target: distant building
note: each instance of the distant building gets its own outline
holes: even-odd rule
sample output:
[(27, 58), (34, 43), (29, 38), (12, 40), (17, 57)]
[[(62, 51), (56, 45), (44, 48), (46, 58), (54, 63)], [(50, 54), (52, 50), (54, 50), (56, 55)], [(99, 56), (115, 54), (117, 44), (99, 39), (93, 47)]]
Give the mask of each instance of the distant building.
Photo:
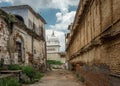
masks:
[[(46, 21), (29, 6), (27, 5), (21, 5), (19, 6), (15, 6), (5, 7), (1, 8), (2, 10), (0, 10), (0, 23), (4, 25), (4, 27), (1, 27), (1, 31), (4, 30), (7, 32), (5, 36), (5, 34), (0, 36), (0, 56), (1, 54), (0, 58), (3, 58), (5, 64), (10, 64), (11, 62), (14, 64), (30, 64), (34, 66), (40, 68), (38, 67), (44, 66), (45, 69), (46, 63), (46, 49), (45, 32), (45, 27)], [(6, 40), (4, 40), (6, 38), (3, 37), (7, 37)], [(1, 32), (0, 32), (1, 35), (3, 33)], [(4, 52), (4, 48), (6, 49)], [(5, 11), (2, 11), (3, 9)], [(3, 40), (4, 41), (4, 45), (3, 42)], [(5, 52), (6, 50), (6, 54)], [(5, 48), (6, 47), (8, 48)]]
[(62, 61), (60, 62), (65, 63), (65, 53), (64, 52), (60, 52), (60, 44), (59, 40), (55, 35), (53, 30), (53, 34), (52, 32), (51, 36), (47, 37), (47, 60), (51, 60)]
[(60, 52), (60, 44), (59, 39), (55, 36), (54, 31), (51, 36), (47, 38), (47, 53), (56, 53)]

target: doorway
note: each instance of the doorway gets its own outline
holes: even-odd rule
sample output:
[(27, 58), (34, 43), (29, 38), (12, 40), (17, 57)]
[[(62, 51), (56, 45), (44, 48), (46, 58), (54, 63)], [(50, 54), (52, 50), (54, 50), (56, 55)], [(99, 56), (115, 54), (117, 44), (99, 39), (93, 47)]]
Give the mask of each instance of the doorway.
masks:
[(25, 58), (24, 53), (24, 43), (21, 37), (18, 37), (16, 41), (16, 47), (17, 59), (17, 63), (20, 64), (24, 63), (24, 56)]

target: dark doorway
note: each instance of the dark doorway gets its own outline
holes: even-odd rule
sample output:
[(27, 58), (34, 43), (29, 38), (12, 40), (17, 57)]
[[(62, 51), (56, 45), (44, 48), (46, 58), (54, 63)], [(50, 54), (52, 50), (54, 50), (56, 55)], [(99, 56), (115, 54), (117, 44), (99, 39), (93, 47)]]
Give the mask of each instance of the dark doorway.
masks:
[(20, 42), (16, 42), (16, 51), (18, 54), (18, 62), (21, 63), (22, 63), (22, 44)]

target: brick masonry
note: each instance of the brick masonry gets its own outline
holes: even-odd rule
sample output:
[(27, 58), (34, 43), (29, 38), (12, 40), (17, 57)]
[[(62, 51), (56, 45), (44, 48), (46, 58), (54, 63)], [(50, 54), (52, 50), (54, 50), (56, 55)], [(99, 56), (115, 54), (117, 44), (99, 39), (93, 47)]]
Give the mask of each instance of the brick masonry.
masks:
[[(77, 72), (85, 78), (86, 82), (85, 82), (87, 86), (118, 86), (113, 84), (114, 83), (119, 84), (118, 81), (120, 78), (112, 77), (109, 75), (112, 74), (118, 76), (119, 76), (120, 72), (120, 54), (119, 56), (120, 50), (120, 10), (119, 12), (120, 6), (120, 0), (81, 0), (76, 14), (75, 20), (73, 24), (73, 29), (72, 27), (70, 35), (68, 38), (68, 45), (66, 50), (67, 52), (67, 57), (68, 61), (75, 67), (72, 69), (76, 69)], [(78, 63), (81, 66), (77, 66)]]

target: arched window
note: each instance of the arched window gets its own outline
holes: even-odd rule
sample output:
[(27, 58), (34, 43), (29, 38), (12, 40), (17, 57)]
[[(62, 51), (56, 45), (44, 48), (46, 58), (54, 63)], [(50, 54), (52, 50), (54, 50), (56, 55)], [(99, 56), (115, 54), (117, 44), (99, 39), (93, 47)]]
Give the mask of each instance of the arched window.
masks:
[(19, 15), (15, 15), (16, 18), (24, 23), (24, 21), (23, 17)]

